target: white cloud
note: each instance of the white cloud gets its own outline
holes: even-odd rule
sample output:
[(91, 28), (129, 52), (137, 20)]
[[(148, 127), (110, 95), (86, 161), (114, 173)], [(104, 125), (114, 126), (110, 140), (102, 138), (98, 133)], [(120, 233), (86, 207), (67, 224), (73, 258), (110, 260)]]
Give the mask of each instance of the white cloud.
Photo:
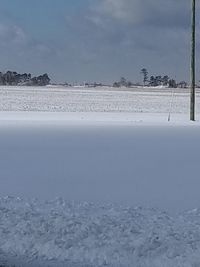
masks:
[(27, 37), (25, 33), (22, 28), (21, 28), (17, 26), (13, 26), (13, 31), (14, 35), (13, 36), (13, 40), (15, 43), (24, 44), (27, 42)]
[[(107, 16), (111, 18), (123, 21), (132, 21), (133, 19), (133, 15), (132, 11), (133, 3), (131, 0), (101, 0), (100, 2), (99, 0), (95, 7), (93, 6), (94, 11), (100, 16)], [(139, 0), (135, 1), (138, 2), (138, 1)]]
[(143, 24), (150, 25), (159, 26), (180, 27), (184, 27), (188, 22), (190, 18), (190, 1), (186, 0), (98, 0), (96, 4), (93, 8), (96, 12), (96, 16), (100, 16), (102, 19), (106, 17), (118, 21), (122, 23), (129, 23), (139, 25)]
[(117, 19), (128, 20), (132, 18), (131, 14), (130, 5), (132, 5), (130, 0), (123, 0), (125, 1), (119, 0), (103, 0), (101, 4), (101, 11), (111, 15), (113, 17)]
[(16, 45), (17, 44), (21, 45), (26, 43), (27, 41), (27, 37), (23, 29), (16, 25), (12, 25), (0, 23), (0, 45), (5, 45), (12, 44), (12, 43)]

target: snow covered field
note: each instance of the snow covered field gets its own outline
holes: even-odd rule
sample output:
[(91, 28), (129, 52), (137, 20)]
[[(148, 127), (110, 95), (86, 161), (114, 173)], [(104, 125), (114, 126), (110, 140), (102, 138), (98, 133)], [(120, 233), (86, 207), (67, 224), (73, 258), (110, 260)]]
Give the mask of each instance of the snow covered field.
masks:
[[(195, 267), (200, 266), (200, 227), (200, 213), (198, 209), (200, 207), (199, 180), (200, 167), (199, 163), (200, 153), (199, 92), (197, 94), (197, 119), (195, 123), (188, 122), (189, 92), (182, 89), (176, 89), (172, 107), (171, 121), (167, 122), (172, 92), (167, 89), (139, 89), (116, 91), (110, 88), (88, 89), (60, 88), (0, 87), (0, 256), (0, 265), (5, 262), (19, 266), (41, 266), (94, 267), (98, 266), (119, 267), (176, 266)], [(8, 194), (13, 197), (5, 198)], [(143, 208), (134, 208), (139, 205)]]
[[(170, 107), (172, 92), (173, 90), (165, 88), (138, 88), (126, 89), (100, 88), (76, 88), (54, 87), (0, 87), (0, 111), (43, 111), (66, 112), (114, 112), (155, 113), (168, 113)], [(188, 113), (189, 107), (189, 89), (174, 89), (174, 98), (172, 112), (175, 113)], [(200, 112), (199, 106), (200, 102), (200, 95), (198, 90), (197, 99), (197, 111)]]

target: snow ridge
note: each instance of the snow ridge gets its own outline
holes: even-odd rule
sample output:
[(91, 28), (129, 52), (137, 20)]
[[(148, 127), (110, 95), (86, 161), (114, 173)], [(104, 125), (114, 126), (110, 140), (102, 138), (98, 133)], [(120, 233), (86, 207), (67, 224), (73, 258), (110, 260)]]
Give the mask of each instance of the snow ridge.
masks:
[[(170, 217), (167, 213), (152, 209), (126, 207), (122, 207), (113, 205), (99, 205), (88, 203), (79, 203), (67, 202), (62, 199), (58, 199), (41, 203), (37, 200), (26, 200), (18, 198), (7, 197), (5, 198), (0, 198), (0, 244), (0, 255), (10, 255), (11, 258), (21, 259), (25, 259), (24, 263), (19, 266), (35, 266), (34, 261), (40, 267), (39, 263), (43, 262), (43, 266), (61, 266), (98, 267), (102, 266), (117, 267), (127, 267), (135, 266), (139, 267), (176, 266), (186, 267), (193, 266), (200, 266), (200, 210), (194, 210), (190, 212), (186, 212), (176, 218)], [(0, 264), (3, 264), (2, 259), (0, 256)]]

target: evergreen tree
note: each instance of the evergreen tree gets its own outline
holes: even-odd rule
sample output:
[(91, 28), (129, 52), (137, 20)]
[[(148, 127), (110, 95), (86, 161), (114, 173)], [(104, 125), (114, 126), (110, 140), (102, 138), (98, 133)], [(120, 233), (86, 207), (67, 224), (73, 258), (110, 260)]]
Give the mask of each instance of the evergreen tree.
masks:
[(127, 82), (125, 78), (123, 77), (121, 77), (120, 82), (120, 86), (122, 86), (126, 87), (127, 86)]
[(143, 76), (143, 85), (145, 86), (148, 80), (148, 72), (146, 68), (142, 68), (144, 69), (141, 69), (141, 73)]

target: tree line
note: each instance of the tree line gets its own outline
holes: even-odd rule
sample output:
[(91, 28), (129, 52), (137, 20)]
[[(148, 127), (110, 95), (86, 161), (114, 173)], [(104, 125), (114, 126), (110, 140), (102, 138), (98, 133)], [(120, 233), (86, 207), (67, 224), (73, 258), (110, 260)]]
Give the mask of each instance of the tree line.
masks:
[(172, 88), (176, 88), (178, 87), (185, 88), (187, 87), (187, 83), (184, 81), (178, 82), (174, 79), (171, 78), (167, 75), (162, 76), (160, 75), (155, 76), (151, 75), (149, 78), (149, 74), (146, 68), (143, 68), (141, 71), (141, 72), (143, 79), (143, 85), (146, 86), (150, 86), (154, 87), (159, 86), (164, 86)]
[[(167, 75), (162, 76), (160, 75), (153, 75), (149, 76), (149, 74), (146, 68), (143, 68), (140, 72), (140, 73), (142, 76), (143, 86), (147, 86), (152, 87), (162, 86), (166, 87), (175, 88), (179, 87), (181, 88), (185, 88), (188, 86), (186, 82), (185, 81), (177, 82), (175, 79), (171, 78)], [(136, 84), (130, 81), (123, 77), (121, 77), (120, 81), (116, 82), (113, 83), (113, 87), (129, 87), (141, 85), (142, 84), (136, 83)]]
[(4, 73), (2, 72), (0, 72), (0, 85), (17, 85), (36, 86), (45, 86), (49, 84), (50, 83), (50, 79), (48, 75), (48, 74), (45, 73), (45, 74), (34, 77), (29, 73), (20, 74), (16, 72), (10, 71), (8, 71)]

